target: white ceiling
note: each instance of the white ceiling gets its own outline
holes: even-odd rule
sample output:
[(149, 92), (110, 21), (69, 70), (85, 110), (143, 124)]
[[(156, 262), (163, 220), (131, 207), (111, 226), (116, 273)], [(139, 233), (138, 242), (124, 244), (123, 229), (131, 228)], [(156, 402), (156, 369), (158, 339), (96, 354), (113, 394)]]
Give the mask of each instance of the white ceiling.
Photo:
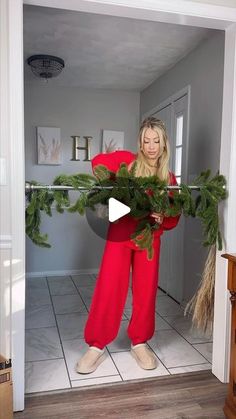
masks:
[(201, 3), (214, 5), (221, 6), (236, 8), (236, 0), (184, 0), (187, 1), (191, 1)]
[[(140, 20), (79, 12), (75, 12), (63, 10), (25, 5), (24, 10), (24, 61), (30, 56), (36, 54), (48, 54), (58, 56), (64, 59), (65, 67), (63, 71), (57, 78), (51, 79), (49, 83), (56, 86), (76, 86), (84, 88), (97, 88), (120, 89), (141, 91), (174, 65), (214, 31), (201, 28)], [(27, 63), (25, 61), (25, 82), (43, 84), (44, 82), (33, 75)]]

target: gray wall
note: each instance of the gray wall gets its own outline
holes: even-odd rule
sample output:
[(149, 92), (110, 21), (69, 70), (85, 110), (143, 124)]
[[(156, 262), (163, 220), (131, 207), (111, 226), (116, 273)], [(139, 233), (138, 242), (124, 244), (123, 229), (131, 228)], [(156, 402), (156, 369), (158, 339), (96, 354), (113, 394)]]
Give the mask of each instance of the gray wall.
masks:
[[(191, 87), (190, 116), (189, 152), (188, 159), (188, 169), (189, 181), (191, 182), (192, 176), (207, 168), (211, 169), (214, 175), (219, 167), (222, 106), (223, 80), (224, 52), (224, 33), (220, 31), (215, 31), (211, 37), (202, 43), (164, 75), (155, 81), (141, 93), (140, 105), (141, 115), (147, 112), (178, 91), (190, 83)], [(188, 299), (196, 289), (199, 282), (199, 275), (202, 271), (207, 253), (207, 249), (201, 246), (202, 240), (202, 229), (199, 221), (187, 218), (185, 224), (185, 234), (184, 265), (185, 273), (184, 277), (185, 289), (184, 298)]]
[[(219, 165), (223, 80), (224, 34), (216, 31), (213, 36), (199, 46), (164, 75), (153, 83), (140, 94), (136, 92), (100, 90), (85, 90), (65, 87), (57, 88), (43, 85), (39, 87), (32, 85), (25, 85), (25, 140), (26, 162), (26, 180), (34, 179), (44, 183), (51, 183), (56, 175), (62, 173), (92, 173), (90, 162), (71, 162), (71, 135), (89, 135), (93, 136), (91, 157), (101, 151), (102, 129), (125, 130), (125, 147), (135, 152), (140, 114), (147, 112), (167, 98), (187, 85), (191, 84), (190, 123), (189, 154), (188, 159), (188, 175), (197, 174), (209, 167), (215, 173)], [(87, 224), (86, 218), (76, 214), (59, 214), (54, 210), (52, 219), (47, 216), (42, 217), (42, 232), (49, 233), (49, 241), (52, 245), (52, 249), (43, 249), (36, 246), (27, 237), (26, 244), (26, 272), (35, 274), (64, 273), (83, 270), (97, 269), (100, 265), (105, 242), (94, 233)], [(184, 278), (185, 288), (184, 297), (187, 301), (197, 288), (208, 250), (202, 247), (202, 229), (199, 221), (190, 218), (185, 220)], [(63, 164), (59, 166), (41, 166), (36, 164), (36, 145), (35, 128), (37, 126), (60, 126), (63, 145)]]
[[(135, 152), (138, 132), (140, 109), (140, 94), (136, 92), (101, 90), (88, 90), (76, 88), (58, 87), (51, 87), (49, 81), (49, 85), (35, 86), (31, 84), (25, 84), (25, 142), (26, 180), (34, 180), (44, 183), (51, 184), (56, 175), (63, 173), (68, 174), (79, 173), (92, 173), (90, 162), (70, 161), (72, 157), (72, 142), (71, 135), (88, 135), (93, 137), (91, 148), (91, 157), (101, 152), (102, 136), (102, 129), (120, 130), (125, 132), (125, 148)], [(96, 235), (89, 226), (85, 217), (78, 214), (59, 214), (54, 209), (52, 219), (46, 215), (42, 216), (41, 231), (49, 234), (49, 243), (53, 246), (49, 249), (37, 247), (27, 236), (26, 243), (26, 274), (52, 274), (95, 269), (99, 267), (105, 241)], [(36, 140), (35, 126), (50, 126), (60, 127), (63, 146), (63, 154), (62, 165), (55, 166), (43, 165), (37, 165)], [(70, 196), (74, 202), (79, 193), (74, 192)]]

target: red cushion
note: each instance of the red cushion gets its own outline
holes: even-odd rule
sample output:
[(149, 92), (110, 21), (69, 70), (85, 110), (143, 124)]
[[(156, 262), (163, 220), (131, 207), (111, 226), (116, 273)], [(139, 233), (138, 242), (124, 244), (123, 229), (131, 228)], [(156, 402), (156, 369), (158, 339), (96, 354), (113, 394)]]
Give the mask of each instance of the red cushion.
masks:
[(136, 158), (137, 154), (134, 153), (127, 150), (116, 150), (116, 151), (109, 153), (102, 153), (98, 154), (91, 159), (92, 166), (92, 170), (96, 166), (101, 164), (106, 166), (109, 170), (115, 173), (117, 172), (120, 167), (120, 163), (124, 162), (128, 164), (134, 160)]

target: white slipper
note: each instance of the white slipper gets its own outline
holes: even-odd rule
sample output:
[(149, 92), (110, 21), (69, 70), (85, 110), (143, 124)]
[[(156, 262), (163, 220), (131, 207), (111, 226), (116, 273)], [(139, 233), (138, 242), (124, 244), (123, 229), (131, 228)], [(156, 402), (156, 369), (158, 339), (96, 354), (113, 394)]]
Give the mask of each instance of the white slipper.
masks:
[(101, 349), (94, 346), (90, 346), (86, 353), (79, 360), (76, 365), (76, 372), (82, 374), (86, 374), (94, 372), (97, 368), (105, 359), (106, 358), (105, 349)]
[(152, 350), (148, 347), (146, 343), (139, 343), (141, 344), (133, 345), (131, 343), (131, 354), (141, 368), (146, 369), (144, 370), (154, 369), (156, 368), (158, 364), (158, 360)]

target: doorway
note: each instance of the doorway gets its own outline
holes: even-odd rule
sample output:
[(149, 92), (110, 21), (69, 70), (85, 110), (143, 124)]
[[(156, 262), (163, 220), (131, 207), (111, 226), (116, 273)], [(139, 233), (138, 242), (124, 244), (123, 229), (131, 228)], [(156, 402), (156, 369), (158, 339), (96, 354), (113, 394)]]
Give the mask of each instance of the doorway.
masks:
[[(175, 13), (186, 17), (185, 23), (188, 24), (195, 21), (203, 26), (214, 25), (215, 28), (226, 30), (226, 42), (225, 65), (227, 68), (225, 74), (230, 77), (224, 82), (224, 97), (222, 139), (222, 145), (232, 143), (234, 130), (233, 126), (235, 123), (232, 112), (232, 106), (234, 94), (234, 88), (233, 79), (235, 59), (234, 50), (235, 34), (235, 30), (234, 26), (229, 27), (234, 21), (232, 21), (232, 14), (224, 8), (224, 14), (220, 14), (221, 10), (216, 10), (214, 6), (208, 6), (207, 13), (205, 8), (203, 14), (209, 18), (200, 18), (198, 12), (198, 18), (193, 18), (189, 9), (188, 14), (181, 4), (178, 11), (174, 11), (173, 4), (171, 11), (164, 8), (165, 11), (160, 13), (157, 7), (152, 15), (153, 19), (167, 20), (173, 22)], [(221, 357), (224, 361), (220, 362), (220, 355), (226, 353), (225, 348), (228, 348), (228, 327), (227, 316), (221, 316), (221, 313), (228, 313), (229, 306), (227, 302), (226, 288), (223, 284), (221, 287), (216, 286), (216, 298), (218, 291), (221, 298), (221, 305), (218, 306), (218, 310), (216, 318), (215, 337), (218, 337), (218, 326), (219, 328), (219, 336), (222, 336), (222, 326), (224, 329), (224, 340), (218, 340), (221, 344), (215, 352), (214, 363), (215, 361), (215, 372), (222, 380), (227, 379), (227, 360), (225, 356)], [(23, 317), (22, 304), (24, 297), (19, 305), (19, 288), (21, 283), (24, 284), (24, 276), (22, 273), (22, 263), (17, 265), (12, 273), (13, 287), (13, 303), (12, 307), (14, 313), (18, 312), (18, 316), (13, 319), (13, 330), (18, 331), (13, 340), (13, 352), (16, 357), (15, 344), (19, 349), (19, 342), (22, 342), (22, 348), (24, 347), (23, 332), (22, 326), (24, 325)], [(20, 18), (22, 10), (22, 5), (20, 1), (17, 5), (9, 2), (10, 6), (8, 12), (15, 18), (13, 27), (10, 25), (9, 31), (17, 36), (14, 37), (15, 45), (19, 45), (19, 52), (17, 48), (17, 54), (23, 49), (18, 36), (22, 31)], [(230, 158), (225, 147), (222, 147), (220, 167), (222, 173), (227, 174), (228, 184), (230, 188), (235, 169), (232, 164), (235, 160), (235, 148)], [(15, 356), (15, 362), (19, 365), (15, 368), (15, 409), (20, 411), (23, 407), (22, 388), (22, 358), (19, 358), (18, 364)], [(23, 237), (24, 228), (17, 229), (17, 225), (13, 223), (14, 240), (12, 246), (12, 257), (17, 261), (17, 256), (24, 260), (23, 246), (20, 245)], [(235, 231), (231, 224), (231, 229), (227, 228), (229, 215), (235, 208), (231, 197), (228, 203), (227, 211), (224, 214), (226, 229), (225, 233), (228, 246), (228, 251), (233, 251), (234, 248), (233, 239)], [(15, 100), (9, 113), (11, 121), (17, 121), (13, 126), (18, 128), (22, 127), (22, 112), (18, 112), (22, 105), (22, 100)], [(19, 212), (14, 210), (14, 217), (15, 221), (23, 218), (23, 206), (19, 207), (19, 202), (23, 203), (22, 199), (23, 195), (15, 193), (15, 184), (11, 186), (13, 201), (17, 203)], [(22, 165), (18, 164), (12, 166), (12, 177), (18, 180), (18, 184), (23, 184), (22, 169)], [(11, 93), (10, 96), (22, 87), (22, 82), (15, 76), (10, 78)], [(16, 147), (12, 147), (12, 161), (17, 161), (17, 157), (22, 156), (21, 142)], [(226, 270), (218, 254), (217, 274), (226, 278)], [(18, 60), (16, 53), (11, 56), (10, 64), (16, 64)], [(93, 2), (93, 10), (99, 11), (100, 6), (98, 2)], [(113, 6), (107, 5), (106, 12), (111, 14)], [(16, 286), (16, 274), (17, 268), (19, 273), (17, 279), (19, 286), (17, 290)], [(124, 14), (127, 14), (128, 6), (124, 5), (123, 10)], [(13, 146), (15, 143), (12, 133), (10, 144)], [(217, 17), (217, 11), (219, 14), (217, 22), (213, 20), (213, 15)], [(149, 13), (146, 9), (144, 18), (150, 17)], [(137, 16), (137, 9), (134, 9), (133, 16)], [(23, 131), (19, 128), (22, 137), (23, 139)], [(18, 352), (17, 356), (21, 357), (22, 353)], [(222, 294), (225, 296), (222, 303)], [(18, 290), (18, 296), (15, 294)], [(50, 2), (46, 2), (48, 6)]]
[[(190, 95), (191, 87), (188, 86), (179, 92), (174, 93), (171, 97), (165, 99), (164, 103), (160, 104), (155, 108), (151, 110), (149, 114), (164, 121), (170, 141), (171, 154), (170, 163), (170, 170), (175, 174), (178, 184), (183, 183), (188, 183), (188, 154), (190, 106)], [(162, 237), (162, 249), (160, 261), (160, 274), (159, 285), (161, 289), (179, 303), (184, 303), (184, 228), (185, 218), (181, 217), (178, 226), (167, 234)]]
[[(63, 172), (91, 172), (90, 163), (83, 161), (84, 153), (80, 152), (80, 161), (70, 161), (70, 131), (82, 137), (94, 131), (91, 149), (91, 155), (99, 154), (100, 127), (109, 126), (114, 129), (125, 130), (125, 148), (135, 151), (138, 128), (137, 122), (140, 118), (139, 105), (143, 103), (142, 95), (153, 85), (142, 81), (143, 74), (147, 75), (151, 58), (155, 67), (164, 58), (159, 45), (149, 57), (147, 46), (162, 34), (167, 48), (175, 41), (177, 47), (181, 49), (192, 35), (192, 50), (186, 56), (185, 73), (191, 80), (196, 77), (193, 72), (191, 62), (199, 61), (199, 55), (207, 56), (211, 50), (213, 61), (220, 56), (223, 62), (223, 41), (211, 41), (218, 33), (195, 28), (180, 27), (114, 17), (30, 6), (24, 6), (24, 39), (25, 63), (34, 50), (34, 45), (43, 52), (45, 47), (44, 37), (51, 51), (65, 59), (66, 66), (61, 75), (45, 84), (31, 74), (29, 66), (25, 65), (25, 142), (26, 180), (36, 179), (49, 185), (54, 176)], [(211, 367), (211, 357), (212, 337), (190, 332), (190, 320), (183, 317), (184, 272), (183, 235), (184, 216), (176, 229), (165, 233), (162, 238), (160, 281), (156, 307), (156, 328), (153, 338), (147, 343), (159, 359), (159, 367), (154, 371), (139, 371), (130, 356), (130, 343), (126, 332), (132, 312), (132, 297), (130, 288), (118, 337), (106, 348), (107, 360), (92, 374), (87, 377), (77, 374), (74, 369), (76, 362), (86, 350), (87, 346), (83, 339), (83, 330), (90, 305), (96, 278), (91, 268), (100, 265), (104, 241), (100, 242), (87, 227), (84, 218), (71, 215), (59, 215), (54, 212), (53, 218), (43, 217), (41, 231), (48, 231), (53, 246), (50, 250), (38, 248), (26, 239), (26, 392), (46, 391), (81, 386), (168, 374)], [(189, 98), (190, 87), (183, 87), (150, 112), (165, 121), (171, 144), (171, 169), (176, 175), (178, 181), (187, 181), (187, 134)], [(62, 138), (63, 166), (38, 165), (35, 157), (35, 125), (49, 126), (61, 128)], [(114, 55), (113, 49), (120, 52), (121, 64), (110, 68)], [(171, 81), (176, 80), (181, 63), (173, 63)], [(142, 72), (138, 71), (139, 60), (135, 57), (142, 46)], [(222, 85), (223, 75), (221, 71), (215, 87)], [(218, 107), (214, 120), (220, 120)], [(57, 31), (57, 43), (51, 35)], [(50, 378), (45, 381), (45, 368)], [(128, 56), (128, 52), (134, 54), (131, 61)], [(192, 276), (187, 281), (191, 289)], [(108, 89), (111, 78), (113, 82), (112, 88)], [(76, 74), (77, 83), (70, 76)], [(128, 71), (121, 65), (125, 61)], [(134, 89), (135, 84), (144, 88)], [(62, 34), (59, 29), (60, 25), (64, 28)], [(183, 364), (182, 353), (186, 354)], [(91, 56), (94, 64), (91, 70)], [(100, 70), (101, 60), (104, 67)], [(85, 257), (89, 248), (89, 256)], [(198, 72), (202, 71), (199, 65)]]

